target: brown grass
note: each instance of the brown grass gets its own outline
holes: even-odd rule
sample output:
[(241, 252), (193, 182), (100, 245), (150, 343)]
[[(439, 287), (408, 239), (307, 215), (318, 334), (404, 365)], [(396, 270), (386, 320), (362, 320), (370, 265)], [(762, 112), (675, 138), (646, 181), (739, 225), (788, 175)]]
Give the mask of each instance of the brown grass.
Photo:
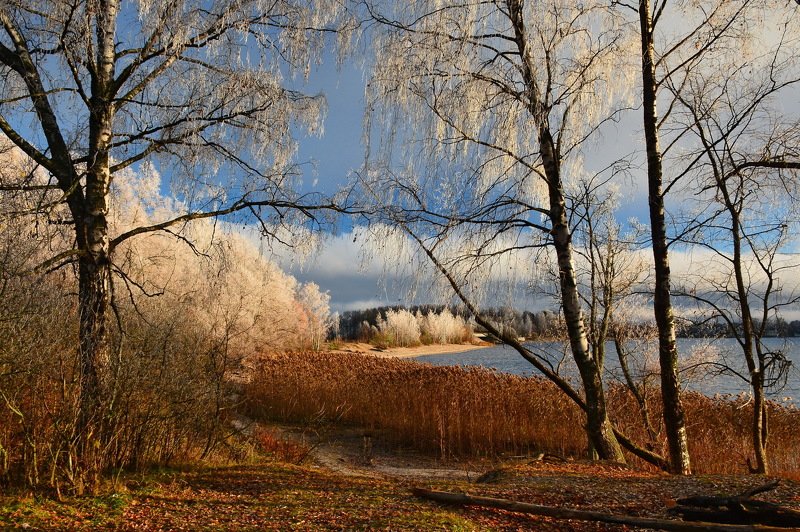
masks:
[[(696, 392), (686, 391), (681, 395), (686, 415), (690, 454), (694, 471), (698, 473), (739, 474), (749, 472), (748, 461), (755, 465), (750, 428), (752, 417), (752, 402), (743, 396), (710, 397)], [(800, 476), (800, 432), (797, 428), (800, 424), (800, 410), (793, 407), (789, 408), (773, 402), (768, 402), (769, 433), (768, 440), (768, 456), (771, 473), (793, 478)], [(615, 388), (608, 394), (612, 417), (618, 428), (640, 442), (646, 441), (639, 411), (630, 393), (620, 388)], [(660, 424), (662, 413), (660, 405), (660, 389), (654, 388), (649, 399), (652, 419), (663, 436), (663, 428)], [(663, 455), (667, 454), (666, 441), (662, 438), (654, 444), (655, 450)]]
[(283, 437), (275, 431), (265, 427), (256, 427), (253, 434), (253, 438), (261, 452), (271, 456), (284, 463), (288, 463), (297, 465), (303, 462), (308, 456), (312, 449), (308, 444)]
[[(277, 354), (266, 358), (245, 390), (246, 406), (250, 415), (258, 419), (289, 421), (327, 420), (356, 424), (367, 428), (382, 429), (394, 443), (437, 454), (443, 458), (518, 455), (542, 452), (575, 457), (587, 455), (583, 413), (548, 381), (537, 378), (525, 378), (482, 368), (436, 367), (407, 360), (388, 359), (349, 353)], [(747, 473), (746, 459), (751, 455), (749, 425), (752, 409), (741, 399), (714, 399), (695, 393), (686, 393), (684, 397), (694, 469), (699, 473)], [(800, 474), (800, 411), (771, 403), (769, 449), (773, 473), (793, 477)], [(644, 444), (646, 439), (639, 412), (630, 394), (618, 388), (608, 393), (612, 418), (628, 436)], [(657, 395), (651, 401), (651, 416), (660, 429)], [(656, 451), (664, 452), (664, 441), (651, 442)]]
[[(395, 443), (446, 456), (492, 456), (502, 453), (523, 454), (540, 451), (568, 455), (580, 454), (586, 446), (581, 438), (576, 439), (573, 426), (582, 424), (583, 414), (558, 393), (550, 383), (476, 368), (435, 367), (414, 362), (346, 353), (319, 353), (298, 355), (282, 354), (267, 358), (245, 393), (250, 414), (257, 418), (296, 421), (322, 418), (384, 429)], [(560, 418), (561, 423), (551, 423)]]

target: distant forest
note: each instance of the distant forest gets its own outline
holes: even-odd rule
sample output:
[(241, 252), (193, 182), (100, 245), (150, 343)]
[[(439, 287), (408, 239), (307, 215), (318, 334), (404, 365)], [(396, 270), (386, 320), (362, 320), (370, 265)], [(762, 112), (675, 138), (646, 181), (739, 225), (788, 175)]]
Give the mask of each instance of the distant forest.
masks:
[[(728, 324), (721, 322), (715, 322), (705, 321), (699, 323), (685, 322), (678, 330), (679, 336), (692, 338), (703, 337), (729, 337), (734, 336)], [(763, 337), (800, 337), (800, 320), (795, 320), (788, 322), (782, 318), (778, 317), (767, 321), (764, 331)], [(756, 327), (760, 327), (760, 323), (756, 322)]]
[[(477, 333), (486, 333), (481, 327), (470, 320), (471, 316), (464, 306), (427, 305), (419, 305), (409, 307), (401, 306), (389, 306), (344, 312), (340, 317), (339, 332), (342, 339), (356, 341), (366, 341), (370, 336), (370, 331), (378, 326), (388, 313), (406, 310), (416, 315), (437, 314), (442, 314), (445, 310), (471, 324), (471, 328)], [(538, 312), (520, 311), (509, 308), (492, 308), (484, 311), (483, 315), (493, 323), (502, 333), (517, 337), (523, 337), (527, 339), (550, 338), (557, 335), (560, 328), (560, 314), (549, 310), (543, 310)]]
[[(358, 310), (347, 311), (341, 314), (339, 324), (339, 334), (342, 339), (352, 341), (368, 341), (371, 336), (370, 331), (376, 329), (389, 312), (396, 312), (402, 310), (424, 315), (429, 313), (440, 314), (445, 310), (467, 321), (476, 333), (486, 333), (481, 327), (470, 320), (469, 312), (462, 306), (428, 305), (408, 306), (387, 306)], [(522, 337), (529, 340), (558, 338), (564, 329), (560, 313), (550, 310), (543, 310), (535, 312), (504, 307), (487, 309), (484, 314), (502, 331), (516, 337)], [(696, 322), (685, 320), (678, 326), (678, 337), (689, 338), (714, 337), (730, 337), (734, 335), (726, 323), (709, 321)], [(768, 321), (765, 330), (765, 337), (800, 337), (800, 320), (787, 321), (779, 317)]]

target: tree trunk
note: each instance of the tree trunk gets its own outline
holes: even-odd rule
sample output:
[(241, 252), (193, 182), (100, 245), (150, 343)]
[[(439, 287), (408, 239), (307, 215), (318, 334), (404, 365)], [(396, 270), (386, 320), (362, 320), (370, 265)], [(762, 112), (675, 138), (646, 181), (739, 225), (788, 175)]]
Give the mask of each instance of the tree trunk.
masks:
[[(606, 513), (597, 511), (539, 505), (504, 499), (468, 495), (463, 493), (445, 492), (416, 487), (410, 489), (415, 496), (447, 504), (496, 508), (516, 512), (549, 517), (556, 519), (590, 521), (622, 525), (629, 527), (682, 532), (751, 532), (755, 531), (768, 532), (778, 532), (790, 530), (786, 528), (756, 524), (743, 525), (707, 522), (689, 522), (680, 520), (653, 518)], [(783, 516), (781, 510), (787, 515), (785, 522), (793, 522), (794, 515), (791, 510), (779, 508), (776, 512), (780, 520)], [(566, 529), (574, 527), (563, 527)]]
[(554, 145), (548, 130), (542, 128), (540, 132), (540, 140), (543, 161), (548, 179), (549, 206), (553, 240), (557, 256), (563, 310), (572, 353), (580, 373), (585, 396), (587, 423), (586, 429), (590, 444), (590, 452), (603, 459), (625, 462), (625, 458), (613, 431), (607, 412), (603, 386), (599, 366), (589, 347), (578, 291), (572, 253), (571, 234), (569, 229), (564, 196), (559, 167), (554, 151)]
[(659, 145), (656, 95), (657, 87), (656, 81), (653, 42), (653, 31), (650, 0), (641, 0), (639, 6), (642, 54), (643, 100), (644, 127), (647, 151), (650, 219), (655, 272), (654, 312), (659, 334), (659, 356), (661, 375), (661, 387), (665, 425), (668, 443), (671, 469), (675, 474), (691, 474), (691, 467), (687, 439), (684, 410), (681, 402), (676, 339), (670, 291), (670, 275), (663, 192), (662, 156)]
[(114, 38), (119, 5), (116, 0), (100, 1), (95, 15), (97, 47), (94, 67), (91, 71), (91, 96), (89, 100), (89, 164), (87, 168), (84, 195), (84, 207), (80, 213), (74, 213), (77, 240), (81, 254), (79, 261), (79, 329), (81, 378), (79, 430), (82, 443), (82, 457), (88, 474), (96, 477), (104, 465), (103, 451), (109, 437), (107, 423), (112, 405), (112, 390), (107, 322), (107, 316), (110, 300), (110, 241), (108, 231), (108, 198), (110, 191), (111, 178), (109, 149), (112, 141), (114, 61)]
[(108, 385), (108, 370), (109, 362), (106, 319), (109, 300), (108, 285), (109, 279), (107, 263), (98, 262), (94, 257), (81, 257), (79, 265), (79, 338), (81, 381), (81, 394), (80, 398), (82, 425), (86, 426), (99, 417), (103, 402), (103, 397)]
[(586, 430), (591, 448), (600, 458), (624, 462), (624, 456), (607, 415), (603, 386), (596, 360), (590, 350), (582, 314), (573, 262), (571, 241), (560, 171), (560, 157), (549, 127), (547, 115), (535, 78), (533, 60), (529, 51), (522, 2), (518, 0), (507, 0), (507, 6), (521, 60), (522, 74), (525, 83), (529, 113), (537, 130), (541, 156), (547, 182), (553, 238), (558, 262), (562, 303), (572, 352), (580, 373), (585, 394), (587, 422)]
[(753, 473), (768, 474), (768, 469), (765, 436), (764, 414), (765, 406), (763, 385), (764, 381), (763, 369), (755, 358), (755, 333), (752, 320), (752, 315), (748, 299), (748, 291), (745, 285), (742, 260), (741, 241), (741, 229), (739, 213), (732, 202), (727, 187), (722, 180), (719, 180), (725, 201), (731, 216), (731, 229), (734, 252), (733, 261), (734, 273), (737, 285), (737, 293), (742, 322), (743, 350), (749, 372), (754, 401), (753, 405), (752, 436), (756, 465), (753, 469)]
[(765, 436), (764, 412), (765, 408), (763, 384), (764, 380), (763, 369), (755, 358), (755, 333), (753, 325), (751, 308), (748, 299), (748, 292), (744, 278), (742, 252), (741, 246), (742, 242), (741, 227), (739, 212), (732, 198), (725, 182), (720, 175), (717, 179), (717, 183), (731, 217), (731, 232), (733, 247), (733, 265), (737, 288), (737, 296), (741, 314), (743, 347), (744, 354), (749, 372), (754, 401), (753, 405), (752, 436), (753, 445), (756, 462), (756, 467), (751, 470), (755, 473), (768, 474), (768, 469)]
[(756, 467), (752, 469), (752, 473), (765, 474), (769, 474), (766, 445), (767, 428), (766, 415), (766, 409), (763, 386), (761, 380), (753, 380), (752, 385), (754, 396), (753, 408), (752, 431), (753, 444), (756, 461)]
[[(85, 193), (85, 208), (75, 220), (77, 240), (81, 254), (79, 261), (79, 341), (80, 371), (80, 412), (78, 418), (79, 448), (83, 469), (80, 474), (87, 476), (78, 483), (79, 492), (83, 489), (83, 482), (88, 481), (92, 490), (105, 464), (104, 450), (110, 434), (108, 425), (113, 401), (113, 385), (111, 378), (107, 318), (110, 301), (110, 272), (107, 198), (110, 183), (109, 158), (107, 149), (96, 153), (95, 164), (87, 171)], [(90, 137), (95, 137), (94, 130), (108, 130), (107, 134), (102, 133), (97, 136), (110, 138), (110, 129), (93, 124), (90, 128)]]

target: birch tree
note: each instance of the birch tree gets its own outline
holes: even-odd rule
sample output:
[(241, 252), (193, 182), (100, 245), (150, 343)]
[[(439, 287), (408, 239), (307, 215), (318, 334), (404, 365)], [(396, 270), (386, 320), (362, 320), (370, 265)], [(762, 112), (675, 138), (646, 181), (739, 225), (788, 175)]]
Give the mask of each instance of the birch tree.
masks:
[(637, 228), (625, 233), (616, 218), (620, 194), (618, 186), (600, 188), (597, 176), (577, 182), (569, 196), (575, 228), (574, 235), (576, 253), (579, 258), (577, 270), (580, 296), (588, 310), (589, 342), (597, 357), (599, 369), (603, 369), (605, 357), (605, 343), (615, 338), (616, 332), (625, 325), (618, 322), (618, 318), (624, 321), (630, 318), (618, 310), (625, 307), (625, 300), (633, 298), (635, 291), (640, 290), (646, 281), (647, 265), (637, 250), (642, 239)]
[[(670, 151), (675, 149), (685, 129), (676, 132), (668, 127), (675, 100), (663, 96), (666, 83), (670, 82), (679, 88), (681, 72), (698, 66), (710, 51), (726, 44), (742, 27), (739, 23), (753, 2), (740, 2), (734, 3), (717, 0), (695, 3), (669, 2), (665, 0), (640, 0), (637, 4), (621, 1), (611, 2), (623, 12), (627, 10), (635, 13), (639, 28), (641, 76), (640, 92), (642, 105), (643, 129), (646, 158), (649, 216), (655, 283), (653, 298), (654, 315), (659, 333), (659, 355), (662, 399), (672, 472), (686, 474), (692, 472), (688, 448), (685, 415), (680, 396), (680, 385), (674, 311), (670, 288), (669, 243), (665, 197), (672, 189), (677, 187), (680, 178), (673, 179), (664, 170), (664, 159)], [(666, 110), (659, 116), (659, 107)]]
[(308, 321), (306, 333), (310, 342), (311, 349), (317, 351), (321, 349), (323, 343), (327, 337), (329, 332), (333, 326), (333, 318), (330, 311), (330, 295), (326, 292), (322, 292), (317, 284), (310, 282), (303, 285), (298, 291), (298, 299), (302, 306)]
[[(622, 22), (604, 3), (530, 2), (509, 0), (450, 4), (428, 1), (404, 2), (393, 7), (366, 2), (369, 15), (376, 25), (374, 69), (367, 88), (369, 139), (384, 149), (370, 152), (371, 166), (361, 178), (375, 203), (390, 206), (382, 211), (386, 220), (404, 229), (446, 278), (476, 316), (477, 323), (496, 333), (489, 322), (481, 318), (474, 300), (485, 272), (537, 246), (552, 246), (558, 262), (560, 295), (572, 353), (580, 373), (585, 401), (562, 381), (560, 387), (586, 408), (588, 437), (601, 458), (623, 460), (623, 455), (607, 413), (602, 380), (596, 356), (590, 348), (576, 278), (565, 187), (579, 167), (579, 154), (602, 126), (615, 118), (627, 82)], [(514, 339), (505, 338), (539, 369), (558, 382), (558, 376)]]
[[(275, 234), (276, 224), (300, 215), (302, 223), (317, 223), (316, 212), (326, 205), (317, 198), (297, 196), (292, 187), (293, 126), (313, 133), (318, 127), (324, 101), (287, 88), (283, 73), (308, 69), (340, 13), (339, 1), (270, 1), (120, 0), (6, 0), (0, 3), (0, 131), (47, 174), (46, 182), (33, 184), (23, 179), (3, 185), (42, 198), (40, 213), (50, 223), (66, 225), (74, 230), (74, 245), (41, 264), (44, 269), (73, 264), (78, 274), (82, 438), (87, 455), (94, 449), (93, 438), (102, 438), (102, 420), (107, 408), (110, 370), (107, 322), (115, 249), (131, 237), (154, 231), (180, 233), (181, 227), (191, 220), (241, 212), (256, 216), (265, 232)], [(181, 215), (114, 235), (109, 234), (109, 188), (122, 171), (149, 161), (171, 178), (173, 191), (185, 208)]]
[(657, 429), (652, 422), (648, 404), (648, 384), (652, 377), (645, 369), (649, 351), (648, 332), (656, 330), (654, 325), (642, 322), (640, 313), (646, 307), (641, 292), (649, 282), (650, 263), (646, 260), (642, 246), (644, 231), (637, 223), (624, 232), (618, 219), (617, 205), (621, 198), (619, 182), (609, 187), (597, 187), (599, 175), (578, 182), (570, 196), (572, 216), (576, 218), (574, 236), (576, 253), (579, 257), (577, 268), (580, 296), (588, 310), (588, 338), (601, 370), (605, 372), (606, 342), (613, 342), (615, 354), (619, 364), (619, 372), (607, 372), (614, 380), (626, 387), (636, 401), (647, 437), (644, 441), (646, 449), (654, 449), (663, 445)]
[(655, 276), (654, 313), (659, 333), (659, 352), (664, 419), (670, 451), (670, 460), (674, 473), (687, 473), (691, 471), (686, 432), (686, 422), (681, 401), (674, 313), (670, 287), (669, 246), (682, 232), (691, 228), (678, 228), (674, 235), (668, 232), (666, 201), (669, 195), (686, 189), (686, 172), (682, 168), (674, 172), (664, 161), (670, 161), (686, 147), (687, 135), (691, 128), (673, 120), (673, 113), (678, 106), (677, 95), (685, 89), (689, 73), (707, 68), (727, 69), (732, 66), (715, 63), (715, 54), (722, 50), (738, 50), (747, 53), (753, 32), (764, 32), (763, 21), (775, 9), (787, 9), (786, 5), (776, 2), (752, 0), (737, 2), (714, 0), (698, 2), (669, 2), (665, 0), (642, 0), (637, 3), (618, 1), (612, 2), (622, 10), (636, 12), (641, 46), (641, 93), (646, 159), (650, 226)]
[(655, 275), (654, 312), (659, 333), (659, 352), (663, 411), (670, 451), (670, 461), (673, 472), (688, 474), (691, 470), (683, 407), (680, 398), (680, 384), (678, 374), (678, 358), (674, 319), (670, 295), (670, 278), (663, 190), (662, 152), (659, 142), (658, 130), (656, 62), (654, 47), (655, 28), (666, 2), (657, 2), (654, 12), (650, 0), (641, 0), (638, 6), (642, 55), (642, 84), (643, 116), (647, 157), (649, 212)]

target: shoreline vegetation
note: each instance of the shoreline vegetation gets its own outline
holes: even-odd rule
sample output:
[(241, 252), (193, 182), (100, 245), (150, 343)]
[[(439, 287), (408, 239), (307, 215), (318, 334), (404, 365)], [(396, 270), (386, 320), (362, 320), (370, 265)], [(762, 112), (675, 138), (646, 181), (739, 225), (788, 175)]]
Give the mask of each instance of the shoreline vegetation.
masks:
[[(402, 359), (426, 353), (430, 345), (374, 352), (364, 343), (347, 351), (267, 355), (260, 361), (251, 381), (243, 386), (242, 397), (245, 416), (262, 423), (296, 423), (318, 426), (346, 425), (386, 433), (389, 444), (448, 459), (499, 458), (506, 456), (533, 456), (541, 452), (575, 460), (588, 455), (583, 412), (545, 379), (507, 374), (481, 367), (436, 366)], [(684, 393), (688, 418), (691, 451), (697, 458), (697, 474), (746, 474), (750, 471), (751, 449), (749, 422), (752, 403), (745, 398), (719, 398), (688, 391)], [(622, 386), (609, 386), (610, 415), (619, 429), (636, 443), (659, 452), (665, 449), (658, 388), (652, 385), (642, 392), (648, 408), (643, 412), (639, 399)], [(800, 479), (800, 410), (768, 402), (771, 472), (782, 477)], [(640, 470), (654, 470), (651, 466), (628, 454), (628, 465)], [(453, 344), (440, 349), (451, 352), (470, 346)]]
[[(36, 495), (0, 489), (0, 527), (56, 530), (209, 528), (250, 530), (300, 528), (328, 529), (457, 530), (599, 530), (597, 524), (469, 507), (456, 509), (416, 498), (408, 488), (413, 485), (563, 508), (579, 508), (668, 520), (668, 502), (686, 496), (740, 493), (765, 482), (764, 476), (748, 475), (749, 438), (747, 401), (713, 399), (697, 393), (686, 393), (692, 450), (698, 461), (697, 474), (689, 477), (668, 476), (629, 456), (628, 464), (588, 460), (582, 412), (544, 379), (505, 374), (485, 368), (437, 367), (408, 359), (419, 356), (478, 350), (494, 344), (437, 344), (381, 349), (365, 343), (348, 342), (330, 345), (322, 352), (286, 352), (262, 355), (250, 382), (239, 385), (239, 403), (229, 422), (246, 418), (248, 428), (227, 439), (208, 460), (191, 460), (154, 469), (120, 471), (111, 489), (88, 498), (37, 490)], [(791, 509), (800, 509), (800, 411), (769, 404), (772, 476), (780, 479), (780, 488), (763, 497)], [(625, 433), (646, 444), (647, 436), (631, 396), (618, 386), (609, 388), (611, 415)], [(656, 389), (650, 389), (651, 420), (660, 420)], [(660, 435), (652, 444), (663, 447)]]

